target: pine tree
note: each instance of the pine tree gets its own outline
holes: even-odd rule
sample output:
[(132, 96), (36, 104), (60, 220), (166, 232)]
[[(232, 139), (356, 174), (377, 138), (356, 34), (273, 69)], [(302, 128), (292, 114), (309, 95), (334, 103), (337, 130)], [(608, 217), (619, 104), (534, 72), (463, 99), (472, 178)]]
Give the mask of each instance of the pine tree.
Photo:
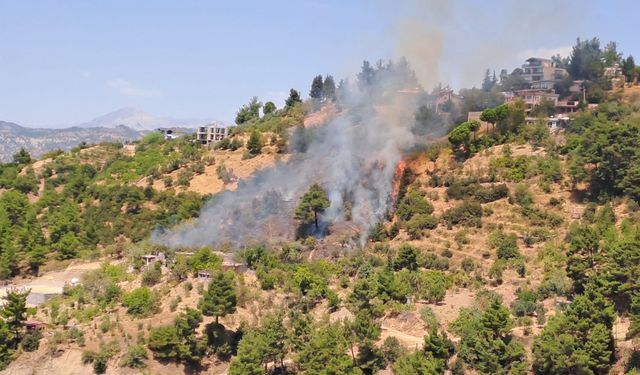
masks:
[(323, 79), (321, 75), (319, 75), (315, 77), (314, 78), (311, 85), (311, 89), (309, 94), (311, 98), (317, 101), (321, 100), (323, 96)]
[(293, 107), (297, 104), (302, 102), (300, 95), (300, 93), (296, 90), (292, 88), (291, 87), (289, 96), (286, 100), (285, 103), (285, 107), (288, 109)]
[(624, 60), (622, 65), (623, 73), (627, 81), (632, 82), (634, 78), (636, 71), (635, 67), (636, 68), (634, 59), (632, 55), (630, 55), (625, 59)]
[(606, 327), (602, 324), (597, 324), (589, 331), (585, 345), (585, 350), (589, 358), (588, 363), (593, 372), (597, 374), (607, 374), (614, 359), (615, 346), (612, 335), (611, 330)]
[(12, 341), (13, 348), (16, 348), (18, 343), (20, 340), (20, 333), (23, 328), (23, 323), (26, 319), (27, 308), (26, 307), (26, 299), (30, 292), (30, 290), (26, 290), (20, 291), (16, 289), (8, 289), (3, 299), (5, 300), (4, 304), (0, 310), (0, 314), (4, 319), (9, 329), (12, 333)]
[(284, 372), (284, 359), (288, 351), (287, 342), (287, 331), (283, 323), (283, 316), (282, 312), (269, 314), (265, 317), (259, 330), (260, 333), (266, 345), (265, 356), (268, 361), (272, 361), (274, 363), (280, 363), (281, 369)]
[(445, 361), (453, 355), (454, 351), (454, 345), (452, 341), (447, 338), (446, 333), (442, 332), (440, 335), (435, 327), (433, 328), (429, 334), (424, 337), (424, 345), (423, 350), (427, 353), (431, 354), (434, 358), (439, 359)]
[(271, 114), (276, 111), (277, 107), (276, 106), (272, 101), (269, 101), (265, 103), (263, 107), (263, 114), (266, 115)]
[(325, 191), (316, 183), (311, 186), (308, 192), (303, 195), (298, 206), (295, 211), (295, 219), (299, 220), (304, 224), (314, 223), (317, 230), (318, 226), (318, 215), (330, 206), (330, 202)]
[(16, 247), (14, 243), (9, 239), (5, 239), (4, 243), (0, 248), (1, 252), (0, 255), (0, 279), (7, 279), (11, 277), (16, 275), (18, 270), (18, 261), (16, 251)]
[(30, 154), (23, 148), (21, 148), (17, 153), (13, 155), (13, 159), (14, 163), (21, 164), (27, 164), (31, 162), (32, 160)]
[(336, 87), (335, 82), (333, 76), (329, 75), (328, 74), (325, 78), (323, 85), (323, 90), (322, 97), (324, 101), (329, 101), (334, 102), (336, 99)]
[(215, 272), (212, 277), (207, 290), (199, 302), (198, 307), (205, 316), (214, 316), (216, 324), (218, 324), (219, 318), (235, 312), (237, 300), (234, 285), (234, 275), (229, 272)]
[(409, 244), (403, 244), (399, 247), (397, 255), (393, 263), (393, 265), (396, 270), (400, 270), (404, 268), (413, 271), (417, 270), (418, 266), (417, 261), (417, 252), (416, 248)]
[(63, 235), (60, 240), (52, 245), (52, 249), (57, 252), (57, 258), (60, 260), (72, 259), (76, 257), (81, 244), (75, 233), (69, 232)]
[(228, 371), (229, 375), (263, 375), (267, 373), (262, 365), (262, 359), (267, 349), (267, 345), (260, 334), (256, 331), (248, 331), (242, 338), (238, 345), (237, 355), (232, 360)]
[(254, 130), (251, 134), (249, 139), (247, 142), (246, 146), (249, 153), (250, 154), (255, 156), (256, 155), (260, 154), (263, 146), (263, 143), (260, 134), (257, 130)]
[(326, 323), (316, 328), (311, 334), (308, 340), (297, 354), (296, 363), (303, 373), (314, 374), (337, 374), (354, 375), (363, 373), (354, 364), (352, 357), (347, 354), (348, 347), (344, 329), (340, 323)]

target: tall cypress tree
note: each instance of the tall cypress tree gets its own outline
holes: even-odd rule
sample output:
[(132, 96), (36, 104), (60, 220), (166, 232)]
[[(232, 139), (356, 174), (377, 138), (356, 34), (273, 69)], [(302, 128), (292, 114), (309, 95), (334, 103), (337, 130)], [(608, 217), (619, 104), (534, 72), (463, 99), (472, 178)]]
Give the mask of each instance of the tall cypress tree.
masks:
[(327, 75), (324, 81), (323, 85), (323, 89), (322, 96), (324, 101), (330, 101), (332, 102), (336, 100), (336, 87), (335, 82), (333, 76), (329, 75)]
[(322, 99), (323, 93), (323, 79), (321, 75), (319, 75), (315, 77), (314, 78), (311, 85), (310, 95), (311, 98), (318, 101)]

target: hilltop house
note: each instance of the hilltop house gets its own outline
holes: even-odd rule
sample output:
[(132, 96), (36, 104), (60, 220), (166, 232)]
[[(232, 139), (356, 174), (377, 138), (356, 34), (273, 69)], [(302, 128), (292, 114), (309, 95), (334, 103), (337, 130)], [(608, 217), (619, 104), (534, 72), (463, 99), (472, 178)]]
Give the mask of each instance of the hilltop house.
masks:
[(552, 89), (556, 83), (568, 76), (566, 69), (557, 67), (555, 63), (549, 59), (530, 57), (522, 67), (523, 72), (522, 76), (532, 89)]
[(435, 94), (436, 94), (435, 105), (435, 110), (438, 115), (448, 114), (452, 112), (453, 108), (458, 108), (462, 106), (463, 100), (462, 96), (458, 95), (448, 86), (438, 90)]
[(210, 145), (226, 138), (230, 135), (231, 127), (219, 122), (214, 123), (199, 127), (196, 134), (196, 140), (200, 143), (204, 145)]
[(536, 124), (542, 121), (546, 124), (550, 131), (555, 132), (562, 128), (566, 128), (567, 125), (571, 120), (568, 116), (564, 115), (558, 115), (554, 116), (550, 116), (546, 118), (542, 118), (528, 117), (525, 118), (525, 124), (530, 125)]
[(544, 100), (548, 100), (553, 102), (554, 106), (557, 105), (559, 96), (553, 89), (527, 89), (510, 92), (504, 92), (503, 94), (505, 97), (505, 102), (509, 103), (520, 99), (524, 101), (527, 106), (527, 110), (530, 110), (534, 107), (538, 105)]
[(165, 140), (169, 140), (176, 139), (186, 134), (184, 130), (183, 129), (175, 128), (159, 128), (156, 130), (162, 134), (163, 134)]

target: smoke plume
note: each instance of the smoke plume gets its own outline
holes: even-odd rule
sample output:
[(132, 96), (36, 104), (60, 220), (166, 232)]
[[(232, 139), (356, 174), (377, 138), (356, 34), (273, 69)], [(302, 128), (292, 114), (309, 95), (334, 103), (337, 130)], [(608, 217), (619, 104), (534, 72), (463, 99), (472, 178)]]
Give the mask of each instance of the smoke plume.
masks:
[(156, 236), (155, 240), (167, 245), (189, 247), (230, 243), (237, 246), (253, 242), (277, 242), (293, 238), (297, 224), (293, 219), (293, 213), (299, 199), (312, 183), (319, 183), (327, 192), (331, 205), (322, 216), (323, 225), (339, 225), (346, 222), (353, 228), (357, 228), (361, 241), (365, 240), (371, 226), (378, 222), (389, 207), (394, 173), (397, 164), (409, 149), (433, 136), (441, 136), (444, 131), (443, 126), (433, 129), (421, 129), (419, 137), (412, 132), (415, 126), (414, 114), (421, 95), (406, 64), (391, 64), (375, 68), (370, 81), (364, 88), (354, 85), (342, 91), (339, 114), (322, 125), (294, 131), (290, 140), (293, 156), (286, 162), (281, 162), (240, 183), (236, 191), (219, 194), (206, 204), (197, 220)]

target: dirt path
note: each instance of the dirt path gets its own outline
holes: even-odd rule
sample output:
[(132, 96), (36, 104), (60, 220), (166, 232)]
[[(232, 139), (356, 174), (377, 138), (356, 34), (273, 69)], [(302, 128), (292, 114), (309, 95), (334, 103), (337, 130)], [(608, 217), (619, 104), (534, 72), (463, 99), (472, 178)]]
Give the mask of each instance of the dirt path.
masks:
[(13, 288), (26, 289), (30, 289), (31, 293), (27, 300), (28, 305), (33, 306), (39, 304), (40, 298), (36, 295), (53, 295), (62, 294), (64, 286), (75, 278), (80, 279), (86, 273), (92, 270), (98, 269), (101, 265), (102, 261), (95, 262), (72, 264), (63, 270), (53, 271), (44, 274), (34, 279), (21, 279), (6, 286), (0, 287), (0, 298), (4, 296), (7, 290)]
[(421, 336), (415, 336), (398, 330), (383, 324), (381, 328), (380, 342), (383, 342), (386, 338), (391, 336), (395, 337), (405, 346), (409, 348), (420, 348), (424, 342), (424, 338)]

